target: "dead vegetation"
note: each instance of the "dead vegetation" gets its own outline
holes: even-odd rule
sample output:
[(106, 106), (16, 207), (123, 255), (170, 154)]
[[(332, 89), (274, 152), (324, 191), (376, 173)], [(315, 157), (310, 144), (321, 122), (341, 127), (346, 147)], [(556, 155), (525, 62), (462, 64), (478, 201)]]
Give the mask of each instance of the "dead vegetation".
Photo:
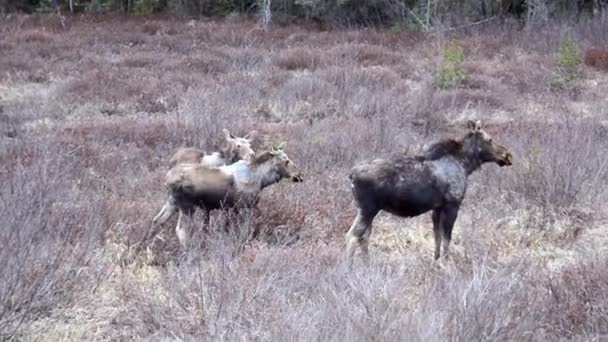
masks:
[(585, 64), (596, 68), (604, 71), (608, 71), (608, 49), (591, 48), (585, 52), (584, 61)]
[[(13, 16), (0, 23), (0, 213), (0, 340), (113, 340), (122, 339), (397, 340), (420, 341), (469, 340), (597, 340), (608, 334), (606, 284), (608, 280), (606, 217), (608, 156), (605, 96), (608, 91), (608, 75), (592, 70), (602, 64), (603, 54), (590, 51), (608, 35), (598, 18), (571, 29), (582, 51), (588, 51), (574, 98), (550, 91), (548, 85), (560, 39), (555, 26), (528, 32), (508, 28), (429, 36), (372, 30), (316, 31), (294, 26), (260, 31), (254, 22), (179, 21), (170, 19), (120, 18), (102, 15), (67, 17), (63, 26), (53, 16)], [(454, 229), (450, 263), (432, 265), (432, 233), (430, 217), (405, 220), (382, 214), (376, 219), (371, 245), (372, 263), (349, 272), (343, 263), (344, 236), (356, 213), (346, 174), (357, 161), (395, 152), (414, 153), (441, 137), (456, 137), (464, 120), (475, 117), (487, 123), (487, 131), (513, 150), (513, 165), (506, 173), (490, 165), (471, 177), (467, 196)], [(305, 183), (277, 185), (262, 195), (259, 214), (213, 214), (208, 232), (193, 226), (192, 247), (180, 253), (171, 221), (155, 236), (149, 236), (152, 218), (164, 201), (165, 162), (180, 145), (208, 150), (221, 146), (223, 127), (240, 136), (254, 129), (260, 131), (260, 145), (286, 140), (285, 150), (306, 176)], [(464, 48), (467, 83), (456, 89), (439, 90), (432, 84), (448, 40), (457, 39)], [(229, 221), (229, 232), (223, 232), (224, 220)]]

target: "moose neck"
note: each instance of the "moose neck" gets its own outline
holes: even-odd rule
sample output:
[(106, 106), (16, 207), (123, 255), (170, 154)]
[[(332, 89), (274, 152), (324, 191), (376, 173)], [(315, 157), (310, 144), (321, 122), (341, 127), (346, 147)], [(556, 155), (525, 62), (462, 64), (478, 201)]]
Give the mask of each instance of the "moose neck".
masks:
[(261, 190), (267, 187), (276, 183), (280, 180), (280, 177), (277, 175), (271, 175), (266, 177), (262, 180), (262, 181), (260, 185), (261, 186)]
[(463, 143), (462, 149), (461, 160), (468, 176), (480, 168), (483, 162), (481, 161), (477, 147), (474, 143), (468, 141)]
[(220, 153), (221, 157), (225, 160), (226, 164), (232, 164), (238, 161), (239, 161), (239, 159), (237, 153), (235, 153), (235, 151), (230, 148), (227, 148), (220, 151)]
[(260, 189), (261, 190), (280, 181), (281, 177), (278, 172), (274, 169), (273, 160), (271, 159), (257, 166), (255, 171), (256, 179), (259, 179)]

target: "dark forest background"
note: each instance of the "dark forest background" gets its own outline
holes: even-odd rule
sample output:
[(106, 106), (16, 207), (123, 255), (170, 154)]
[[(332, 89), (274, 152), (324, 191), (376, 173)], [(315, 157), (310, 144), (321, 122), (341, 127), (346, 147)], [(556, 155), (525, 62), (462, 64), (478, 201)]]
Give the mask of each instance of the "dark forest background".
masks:
[(184, 16), (205, 17), (236, 17), (244, 15), (261, 15), (266, 19), (279, 24), (293, 23), (295, 21), (337, 26), (383, 26), (398, 30), (429, 30), (433, 28), (449, 28), (455, 25), (462, 25), (499, 19), (515, 19), (522, 23), (541, 22), (551, 19), (583, 20), (592, 16), (602, 15), (608, 6), (608, 0), (0, 0), (0, 13), (24, 12), (29, 13), (51, 12), (58, 11), (62, 12), (91, 13), (120, 11), (135, 15), (162, 13)]

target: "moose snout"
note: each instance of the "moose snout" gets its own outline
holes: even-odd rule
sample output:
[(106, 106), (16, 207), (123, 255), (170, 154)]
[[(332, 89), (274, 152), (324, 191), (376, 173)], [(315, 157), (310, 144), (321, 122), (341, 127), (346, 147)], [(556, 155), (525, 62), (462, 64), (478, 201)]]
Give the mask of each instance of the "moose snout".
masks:
[(300, 174), (296, 174), (291, 177), (292, 182), (296, 183), (299, 182), (303, 182), (303, 176)]
[(503, 166), (511, 166), (512, 164), (512, 154), (513, 153), (507, 152), (502, 155), (500, 161), (499, 159), (498, 165), (502, 167)]

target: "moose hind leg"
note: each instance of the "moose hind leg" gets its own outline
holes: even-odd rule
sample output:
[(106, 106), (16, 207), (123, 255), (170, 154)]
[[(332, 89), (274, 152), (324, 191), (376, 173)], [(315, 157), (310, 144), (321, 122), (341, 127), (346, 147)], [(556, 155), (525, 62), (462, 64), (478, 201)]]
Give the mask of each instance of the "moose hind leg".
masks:
[(188, 236), (187, 227), (182, 226), (182, 220), (184, 215), (182, 210), (180, 208), (178, 218), (175, 230), (178, 240), (182, 248), (185, 249), (187, 248)]
[(202, 229), (204, 233), (208, 233), (209, 232), (210, 224), (210, 211), (204, 208), (202, 210)]
[(165, 212), (167, 205), (166, 201), (158, 213), (152, 220), (153, 223), (157, 223), (160, 218)]
[(355, 252), (356, 247), (360, 246), (365, 256), (369, 255), (368, 254), (368, 248), (369, 240), (371, 233), (372, 223), (375, 213), (369, 214), (363, 212), (360, 209), (351, 227), (346, 235), (347, 258), (351, 260)]
[(174, 201), (170, 198), (165, 202), (163, 206), (159, 212), (153, 219), (153, 223), (164, 224), (177, 210), (177, 208), (173, 202)]

